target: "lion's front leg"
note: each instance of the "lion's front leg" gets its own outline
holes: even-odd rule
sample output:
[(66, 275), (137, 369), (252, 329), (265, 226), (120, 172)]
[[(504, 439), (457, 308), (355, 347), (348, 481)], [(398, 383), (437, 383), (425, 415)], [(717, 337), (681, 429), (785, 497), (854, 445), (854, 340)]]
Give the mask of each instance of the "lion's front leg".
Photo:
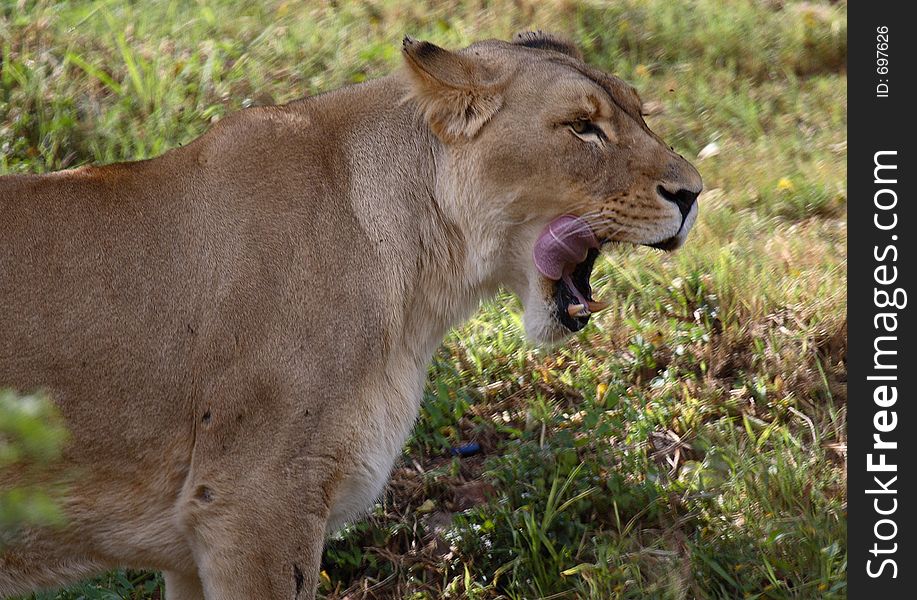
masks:
[(226, 521), (208, 528), (211, 539), (200, 556), (200, 570), (206, 598), (210, 600), (246, 600), (254, 598), (312, 600), (315, 596), (324, 537), (325, 520), (319, 515), (299, 515), (295, 522), (278, 513), (273, 522), (254, 522), (250, 515), (233, 514), (231, 526)]
[(200, 405), (192, 459), (179, 502), (179, 525), (192, 551), (207, 600), (292, 599), (313, 599), (317, 585), (321, 554), (333, 500), (341, 482), (346, 448), (341, 436), (336, 434), (332, 423), (341, 416), (334, 411), (345, 405), (341, 401), (322, 403), (323, 410), (309, 405), (310, 392), (297, 389), (282, 377), (228, 379)]
[(208, 600), (287, 599), (308, 600), (314, 598), (329, 511), (320, 478), (267, 477), (263, 472), (255, 472), (230, 487), (219, 481), (196, 484), (188, 501), (185, 523), (203, 584), (204, 597)]

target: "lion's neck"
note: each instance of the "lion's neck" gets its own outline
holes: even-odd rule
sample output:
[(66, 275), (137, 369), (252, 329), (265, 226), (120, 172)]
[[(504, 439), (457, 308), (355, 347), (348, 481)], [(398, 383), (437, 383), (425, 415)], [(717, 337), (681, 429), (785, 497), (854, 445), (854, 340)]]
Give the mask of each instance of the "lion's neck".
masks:
[(418, 116), (412, 104), (402, 102), (405, 90), (396, 75), (356, 88), (370, 102), (390, 109), (367, 111), (364, 119), (351, 120), (349, 141), (354, 148), (352, 169), (360, 175), (352, 177), (354, 209), (372, 239), (379, 240), (376, 250), (381, 268), (387, 276), (391, 315), (390, 328), (392, 347), (408, 347), (417, 360), (425, 364), (448, 330), (466, 320), (482, 300), (494, 294), (499, 286), (499, 232), (493, 230), (499, 225), (485, 215), (475, 214), (471, 207), (485, 204), (476, 194), (472, 176), (458, 181), (448, 179), (446, 173), (453, 172), (445, 162), (449, 159), (442, 145)]
[(405, 332), (408, 338), (414, 340), (425, 363), (448, 330), (466, 321), (482, 301), (492, 296), (499, 287), (497, 260), (499, 244), (486, 227), (474, 226), (474, 215), (456, 214), (456, 210), (467, 209), (474, 204), (461, 196), (468, 191), (461, 186), (443, 179), (440, 149), (436, 140), (431, 140), (434, 149), (432, 153), (434, 185), (422, 198), (416, 198), (411, 204), (411, 213), (415, 220), (415, 232), (418, 236), (417, 257), (412, 280), (406, 290)]

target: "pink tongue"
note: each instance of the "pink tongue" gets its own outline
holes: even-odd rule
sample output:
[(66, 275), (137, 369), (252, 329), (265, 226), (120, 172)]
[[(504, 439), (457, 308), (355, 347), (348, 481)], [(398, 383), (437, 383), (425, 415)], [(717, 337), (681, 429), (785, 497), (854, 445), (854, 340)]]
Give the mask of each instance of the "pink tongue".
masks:
[(563, 215), (549, 223), (536, 242), (533, 254), (535, 264), (540, 273), (551, 280), (559, 280), (572, 272), (577, 264), (586, 259), (589, 248), (599, 248), (599, 243), (588, 224), (583, 220), (571, 215)]

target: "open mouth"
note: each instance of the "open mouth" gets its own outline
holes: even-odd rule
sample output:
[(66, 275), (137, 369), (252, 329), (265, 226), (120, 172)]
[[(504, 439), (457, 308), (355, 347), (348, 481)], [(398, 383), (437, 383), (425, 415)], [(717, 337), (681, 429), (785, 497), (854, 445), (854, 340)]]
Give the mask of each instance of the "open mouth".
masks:
[(575, 266), (571, 272), (556, 282), (554, 294), (555, 308), (555, 315), (558, 321), (571, 331), (578, 331), (587, 325), (592, 313), (607, 307), (606, 303), (594, 301), (591, 295), (592, 291), (589, 281), (595, 261), (599, 254), (599, 250), (595, 248), (590, 248), (587, 253), (586, 259)]
[(607, 307), (607, 303), (592, 300), (589, 280), (595, 261), (599, 254), (600, 243), (589, 225), (584, 221), (572, 215), (563, 215), (550, 223), (536, 241), (533, 256), (536, 267), (543, 276), (554, 281), (555, 318), (570, 331), (577, 331), (585, 327), (591, 314)]
[[(577, 216), (567, 214), (556, 218), (548, 224), (537, 239), (533, 252), (534, 265), (542, 275), (553, 282), (554, 318), (572, 332), (579, 331), (587, 325), (592, 314), (608, 307), (608, 303), (594, 300), (591, 295), (590, 276), (601, 246), (610, 240), (599, 241), (588, 223)], [(681, 241), (677, 234), (661, 241), (643, 245), (669, 252), (679, 247)]]

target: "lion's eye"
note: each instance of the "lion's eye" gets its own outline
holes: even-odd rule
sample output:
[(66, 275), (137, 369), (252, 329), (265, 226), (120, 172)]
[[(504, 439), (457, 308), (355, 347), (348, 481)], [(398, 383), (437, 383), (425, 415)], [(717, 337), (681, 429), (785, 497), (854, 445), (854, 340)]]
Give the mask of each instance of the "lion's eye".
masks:
[(580, 118), (569, 123), (569, 126), (572, 132), (582, 139), (589, 141), (604, 141), (606, 138), (604, 132), (594, 123), (588, 119), (584, 118)]

